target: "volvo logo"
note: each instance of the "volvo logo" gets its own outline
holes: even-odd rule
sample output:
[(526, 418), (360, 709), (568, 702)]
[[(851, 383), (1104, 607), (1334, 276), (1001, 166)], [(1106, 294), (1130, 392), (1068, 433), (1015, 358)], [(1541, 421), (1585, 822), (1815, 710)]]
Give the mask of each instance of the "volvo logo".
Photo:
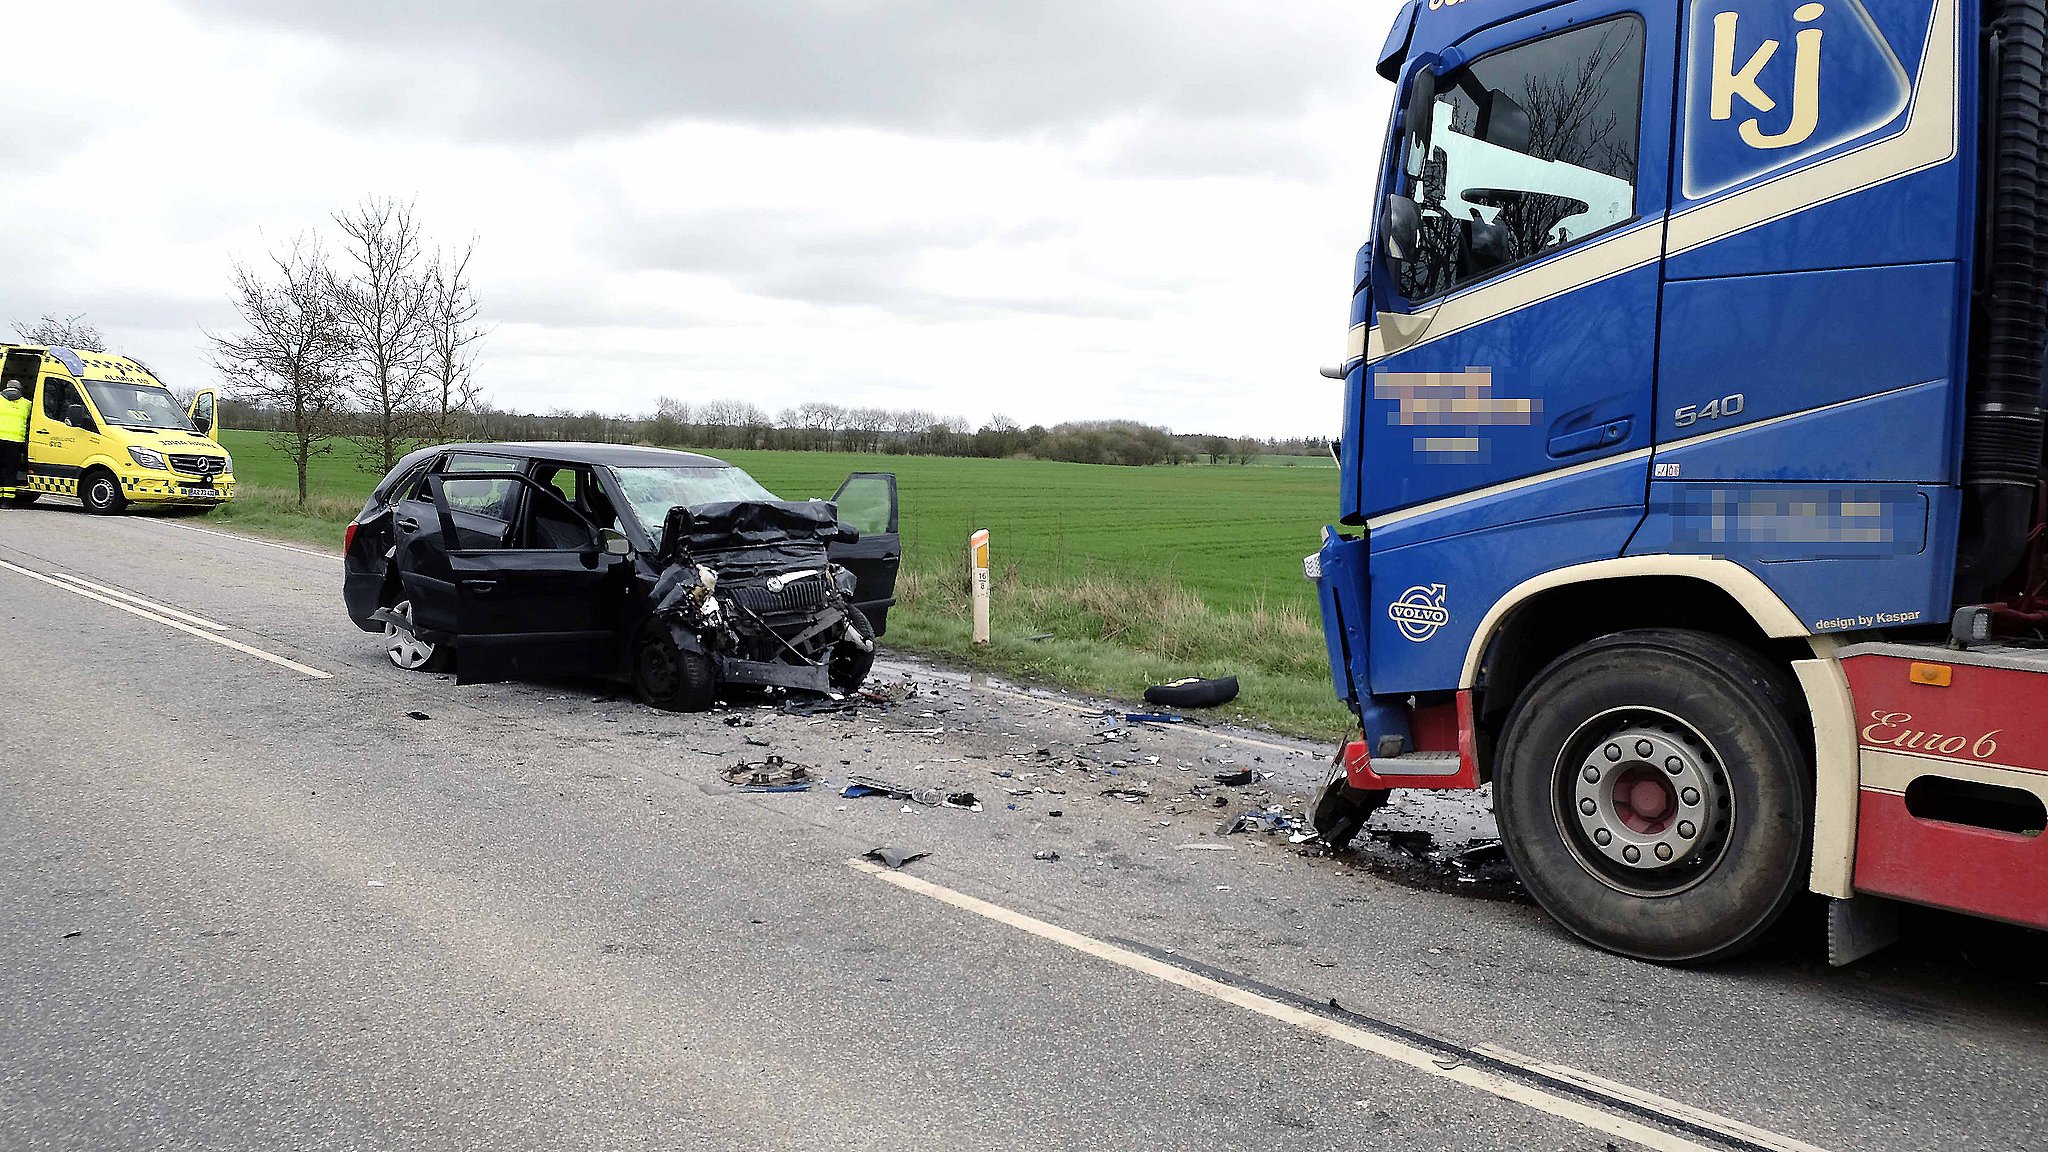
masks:
[(1441, 628), (1449, 622), (1450, 617), (1445, 605), (1446, 587), (1441, 584), (1411, 587), (1389, 606), (1388, 614), (1408, 640), (1419, 643), (1429, 639)]

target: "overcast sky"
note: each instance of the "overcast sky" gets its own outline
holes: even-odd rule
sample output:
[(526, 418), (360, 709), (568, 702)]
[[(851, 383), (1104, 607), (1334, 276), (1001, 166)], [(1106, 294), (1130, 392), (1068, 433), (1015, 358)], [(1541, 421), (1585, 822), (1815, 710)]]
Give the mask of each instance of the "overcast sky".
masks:
[(1334, 433), (1341, 397), (1315, 370), (1342, 352), (1350, 261), (1367, 228), (1372, 166), (1390, 90), (1371, 71), (1396, 0), (927, 2), (760, 0), (548, 4), (501, 0), (78, 0), (9, 7), (8, 40), (23, 46), (0, 93), (10, 162), (0, 168), (7, 274), (0, 277), (0, 321), (81, 312), (181, 388), (209, 381), (202, 329), (233, 325), (225, 294), (231, 259), (256, 257), (367, 194), (414, 197), (430, 234), (448, 243), (478, 236), (477, 284), (491, 333), (478, 375), (501, 407), (648, 411), (658, 396), (749, 399), (772, 412), (809, 398), (1033, 423), (1120, 416), (1191, 430), (1290, 436)]

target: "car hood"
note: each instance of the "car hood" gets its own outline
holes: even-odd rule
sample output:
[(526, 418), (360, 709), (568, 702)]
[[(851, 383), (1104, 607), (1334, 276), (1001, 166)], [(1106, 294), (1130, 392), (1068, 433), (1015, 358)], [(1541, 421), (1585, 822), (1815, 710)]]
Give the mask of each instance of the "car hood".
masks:
[(660, 558), (664, 564), (684, 555), (722, 570), (744, 555), (748, 572), (814, 566), (825, 562), (827, 544), (838, 534), (836, 506), (826, 501), (731, 501), (672, 508), (665, 519)]

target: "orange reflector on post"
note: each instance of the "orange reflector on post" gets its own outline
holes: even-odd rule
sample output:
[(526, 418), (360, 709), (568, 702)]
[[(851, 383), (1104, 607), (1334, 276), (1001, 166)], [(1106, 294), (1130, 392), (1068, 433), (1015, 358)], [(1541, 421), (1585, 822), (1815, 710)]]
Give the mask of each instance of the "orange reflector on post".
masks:
[(1915, 662), (1909, 666), (1909, 682), (1917, 684), (1944, 687), (1950, 686), (1952, 678), (1952, 667), (1945, 665)]

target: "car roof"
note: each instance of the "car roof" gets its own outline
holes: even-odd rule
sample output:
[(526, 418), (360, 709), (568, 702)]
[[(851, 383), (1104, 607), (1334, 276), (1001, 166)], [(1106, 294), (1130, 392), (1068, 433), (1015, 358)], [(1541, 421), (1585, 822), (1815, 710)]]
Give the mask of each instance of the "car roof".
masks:
[(460, 451), (532, 459), (543, 459), (572, 463), (619, 466), (719, 467), (730, 465), (721, 459), (696, 453), (637, 445), (545, 441), (541, 442), (484, 442), (447, 444), (424, 450), (419, 454), (426, 455), (449, 451)]

